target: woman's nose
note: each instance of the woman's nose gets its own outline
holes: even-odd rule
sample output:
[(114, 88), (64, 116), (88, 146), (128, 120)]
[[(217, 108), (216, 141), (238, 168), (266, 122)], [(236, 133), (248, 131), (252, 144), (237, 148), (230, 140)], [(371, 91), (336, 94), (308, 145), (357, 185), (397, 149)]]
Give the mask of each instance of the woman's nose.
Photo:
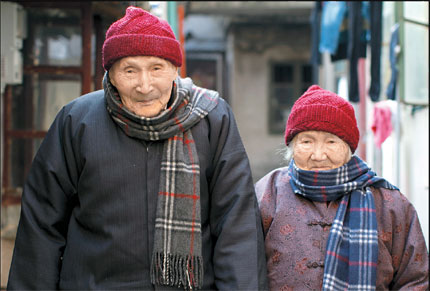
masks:
[(311, 157), (314, 160), (323, 160), (327, 158), (326, 153), (325, 147), (317, 145), (314, 149), (312, 154)]

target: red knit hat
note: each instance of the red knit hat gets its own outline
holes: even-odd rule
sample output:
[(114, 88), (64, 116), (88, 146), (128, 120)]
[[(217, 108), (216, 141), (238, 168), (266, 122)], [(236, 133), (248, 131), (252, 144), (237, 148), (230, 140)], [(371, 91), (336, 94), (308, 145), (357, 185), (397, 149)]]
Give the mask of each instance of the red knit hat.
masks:
[(106, 38), (102, 50), (103, 66), (105, 70), (109, 70), (115, 61), (123, 57), (130, 56), (156, 56), (167, 60), (179, 68), (182, 64), (182, 53), (180, 44), (176, 39), (174, 34), (171, 28), (167, 22), (153, 15), (141, 8), (131, 6), (126, 9), (126, 15), (112, 24), (106, 32)]
[(339, 137), (350, 146), (352, 153), (354, 153), (357, 147), (359, 139), (359, 132), (353, 107), (350, 103), (341, 97), (334, 93), (323, 89), (316, 85), (312, 85), (295, 103), (293, 106), (286, 125), (285, 138), (286, 145), (293, 139), (295, 135), (303, 131), (313, 130), (329, 132)]

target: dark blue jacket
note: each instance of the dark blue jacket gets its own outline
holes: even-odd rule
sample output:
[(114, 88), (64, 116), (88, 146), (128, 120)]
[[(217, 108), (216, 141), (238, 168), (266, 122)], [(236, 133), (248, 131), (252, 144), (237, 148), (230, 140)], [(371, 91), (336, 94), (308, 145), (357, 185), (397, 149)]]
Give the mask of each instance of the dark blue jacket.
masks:
[[(78, 290), (101, 289), (125, 289), (154, 290), (150, 281), (150, 260), (153, 248), (154, 226), (163, 142), (146, 142), (126, 136), (108, 114), (103, 91), (98, 91), (77, 98), (60, 111), (43, 142), (35, 158), (23, 191), (21, 215), (7, 289), (71, 289)], [(266, 265), (261, 224), (248, 160), (230, 106), (220, 98), (219, 104), (209, 115), (192, 128), (199, 156), (200, 168), (202, 236), (202, 248), (204, 263), (204, 289), (237, 290), (266, 290)]]

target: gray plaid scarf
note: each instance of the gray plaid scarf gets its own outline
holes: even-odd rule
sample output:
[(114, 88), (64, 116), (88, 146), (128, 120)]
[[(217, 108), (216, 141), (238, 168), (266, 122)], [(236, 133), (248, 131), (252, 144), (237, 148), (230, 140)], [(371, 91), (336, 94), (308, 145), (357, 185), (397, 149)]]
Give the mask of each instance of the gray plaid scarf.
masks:
[(212, 91), (194, 86), (190, 78), (183, 79), (177, 78), (174, 84), (172, 92), (173, 103), (158, 116), (150, 118), (140, 117), (130, 112), (123, 106), (117, 90), (113, 87), (106, 73), (103, 82), (107, 104), (107, 108), (113, 119), (123, 130), (129, 136), (148, 141), (164, 140), (159, 189), (156, 214), (154, 246), (151, 264), (151, 283), (158, 285), (174, 286), (186, 289), (201, 288), (203, 284), (203, 261), (202, 256), (201, 233), (200, 193), (200, 170), (198, 156), (191, 130), (193, 126), (205, 117), (218, 104), (218, 92)]

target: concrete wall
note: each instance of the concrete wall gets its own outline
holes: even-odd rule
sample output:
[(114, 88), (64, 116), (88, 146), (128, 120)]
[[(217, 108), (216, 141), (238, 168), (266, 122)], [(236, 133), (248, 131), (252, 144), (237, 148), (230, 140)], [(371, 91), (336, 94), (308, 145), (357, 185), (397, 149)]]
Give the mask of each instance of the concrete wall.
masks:
[(412, 114), (412, 106), (403, 104), (401, 107), (401, 123), (400, 162), (400, 180), (399, 187), (403, 193), (407, 196), (416, 209), (426, 241), (429, 248), (429, 108), (428, 106), (417, 111)]
[[(372, 123), (373, 115), (372, 115), (375, 104), (369, 101), (367, 105), (367, 125), (368, 131), (366, 135), (367, 141), (367, 161), (370, 167), (375, 170), (378, 174), (397, 186), (413, 205), (416, 209), (423, 233), (426, 241), (427, 247), (429, 247), (429, 121), (429, 107), (422, 107), (415, 111), (412, 105), (403, 104), (396, 101), (384, 101), (390, 107), (392, 114), (392, 120), (393, 130), (391, 134), (382, 144), (380, 150), (375, 146), (373, 134), (370, 129)], [(398, 122), (399, 129), (395, 130)]]
[(279, 150), (285, 148), (283, 134), (269, 134), (268, 117), (269, 88), (270, 80), (270, 61), (292, 61), (303, 60), (307, 63), (310, 57), (310, 26), (297, 26), (293, 27), (273, 25), (269, 27), (265, 26), (251, 26), (236, 27), (231, 30), (228, 37), (228, 52), (227, 59), (231, 61), (230, 74), (231, 95), (230, 102), (233, 109), (243, 142), (249, 156), (255, 182), (270, 171), (284, 165)]

